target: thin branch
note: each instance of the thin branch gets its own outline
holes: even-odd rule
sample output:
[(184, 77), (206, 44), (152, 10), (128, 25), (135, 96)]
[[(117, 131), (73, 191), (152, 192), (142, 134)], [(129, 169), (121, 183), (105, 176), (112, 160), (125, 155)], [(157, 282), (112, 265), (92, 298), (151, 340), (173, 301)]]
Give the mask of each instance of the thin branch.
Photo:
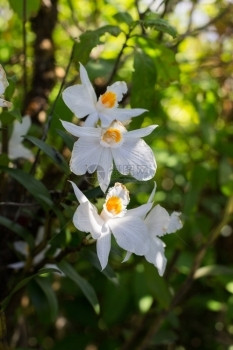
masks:
[(36, 203), (28, 203), (12, 202), (0, 202), (0, 206), (12, 206), (21, 207), (25, 207), (38, 206), (38, 204)]

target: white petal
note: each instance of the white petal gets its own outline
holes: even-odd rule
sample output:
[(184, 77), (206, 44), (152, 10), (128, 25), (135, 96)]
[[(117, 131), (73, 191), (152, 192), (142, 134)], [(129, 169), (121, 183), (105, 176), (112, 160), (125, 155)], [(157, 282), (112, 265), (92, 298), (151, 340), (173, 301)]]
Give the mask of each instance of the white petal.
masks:
[(9, 84), (6, 77), (6, 74), (1, 64), (0, 65), (0, 95), (2, 95), (5, 91), (5, 90)]
[(107, 148), (103, 147), (98, 162), (97, 172), (97, 176), (100, 187), (104, 193), (106, 191), (109, 185), (113, 168), (113, 161), (111, 152), (110, 148)]
[(74, 182), (70, 181), (69, 182), (71, 183), (76, 196), (76, 197), (80, 204), (87, 202), (89, 202), (87, 197), (83, 194)]
[(101, 266), (102, 270), (105, 268), (108, 262), (109, 253), (111, 248), (111, 234), (109, 231), (108, 233), (101, 235), (97, 240), (97, 255), (99, 259)]
[(125, 175), (130, 174), (134, 177), (139, 180), (143, 180), (143, 181), (151, 179), (154, 175), (156, 171), (156, 164), (155, 160), (154, 155), (150, 147), (141, 139), (137, 140), (128, 140), (124, 142), (120, 148), (112, 149), (113, 158), (117, 169), (121, 174)]
[(81, 127), (69, 122), (60, 120), (64, 128), (71, 134), (77, 137), (87, 137), (100, 138), (101, 136), (101, 130), (100, 128), (88, 127)]
[(118, 81), (112, 84), (112, 85), (107, 87), (107, 91), (110, 91), (115, 93), (117, 97), (117, 100), (118, 102), (122, 100), (123, 96), (127, 91), (127, 86), (125, 82), (123, 81)]
[(167, 260), (164, 254), (164, 243), (158, 238), (154, 237), (151, 240), (149, 247), (149, 249), (145, 255), (146, 260), (154, 265), (158, 270), (160, 276), (162, 276), (164, 273), (166, 265)]
[(159, 126), (157, 125), (150, 125), (150, 126), (143, 128), (135, 130), (129, 131), (128, 132), (125, 136), (125, 138), (139, 138), (147, 136), (152, 132)]
[(74, 145), (70, 162), (70, 167), (71, 171), (77, 175), (82, 175), (87, 172), (92, 173), (96, 170), (100, 163), (101, 154), (105, 150), (100, 144), (98, 138), (83, 137), (74, 143)]
[(124, 259), (123, 259), (122, 263), (128, 261), (130, 258), (132, 254), (133, 253), (127, 252)]
[(8, 155), (11, 160), (16, 160), (14, 159), (22, 158), (26, 159), (30, 161), (33, 161), (34, 159), (34, 154), (28, 149), (22, 145), (20, 144), (16, 144), (12, 142), (9, 142), (9, 146)]
[(126, 216), (119, 218), (111, 219), (107, 222), (119, 246), (128, 251), (134, 253), (138, 255), (144, 255), (148, 249), (147, 244), (148, 235), (147, 228), (142, 219), (137, 217)]
[(104, 127), (108, 127), (111, 123), (112, 121), (117, 120), (122, 122), (127, 120), (133, 117), (135, 117), (143, 113), (148, 110), (138, 108), (136, 109), (131, 109), (115, 108), (109, 109), (111, 108), (103, 110), (100, 114), (99, 112), (99, 117), (101, 120), (101, 126)]
[(29, 247), (28, 243), (27, 243), (23, 241), (15, 241), (13, 244), (15, 250), (20, 253), (24, 256), (27, 257), (29, 252)]
[(26, 117), (23, 117), (21, 122), (17, 121), (14, 122), (13, 126), (13, 130), (11, 135), (10, 142), (12, 142), (12, 144), (16, 145), (22, 142), (23, 141), (22, 136), (26, 135), (31, 125), (31, 118), (28, 116), (24, 116)]
[(47, 247), (44, 249), (33, 258), (33, 265), (37, 265), (39, 263), (44, 259), (46, 251), (48, 250), (48, 247)]
[(78, 229), (83, 232), (90, 232), (93, 238), (94, 239), (95, 239), (99, 238), (102, 233), (104, 222), (98, 214), (96, 209), (89, 201), (79, 205), (74, 214), (73, 219), (74, 226)]
[(35, 244), (36, 246), (40, 244), (43, 240), (44, 236), (45, 228), (44, 226), (40, 226), (38, 229), (35, 241)]
[(6, 99), (0, 98), (0, 107), (5, 107), (10, 108), (12, 105), (12, 103), (5, 100)]
[(6, 266), (9, 268), (11, 268), (17, 270), (23, 268), (25, 266), (25, 262), (15, 262), (17, 263), (13, 263)]
[(92, 100), (94, 104), (95, 102), (96, 104), (97, 100), (96, 94), (90, 81), (86, 70), (82, 64), (80, 62), (80, 76), (82, 84), (83, 85), (85, 86), (86, 90), (87, 90), (91, 100)]
[(95, 111), (95, 101), (92, 100), (89, 94), (89, 92), (84, 85), (75, 85), (65, 89), (62, 94), (63, 99), (66, 104), (69, 108), (77, 117), (82, 118), (91, 113)]
[(154, 187), (152, 191), (148, 200), (148, 203), (152, 203), (153, 201), (157, 186), (155, 181), (154, 183)]
[(151, 211), (148, 215), (145, 220), (145, 222), (148, 228), (149, 232), (153, 237), (157, 236), (161, 236), (167, 233), (168, 225), (169, 227), (170, 217), (168, 213), (164, 208), (159, 205), (156, 205)]
[(168, 235), (169, 233), (173, 233), (175, 232), (183, 227), (183, 225), (179, 217), (181, 214), (182, 213), (174, 212), (173, 212), (170, 217), (170, 220), (167, 231)]
[(28, 116), (26, 116), (22, 118), (22, 122), (20, 123), (19, 121), (15, 121), (13, 125), (13, 129), (9, 142), (9, 152), (8, 150), (9, 158), (12, 159), (23, 158), (31, 160), (35, 159), (33, 153), (22, 145), (23, 140), (22, 136), (26, 134), (28, 131), (31, 125), (31, 118)]
[(83, 127), (95, 127), (97, 122), (98, 122), (99, 118), (99, 115), (97, 111), (95, 111), (93, 112), (87, 116), (87, 117), (83, 125)]
[(129, 216), (139, 217), (144, 219), (146, 215), (150, 210), (153, 204), (154, 203), (147, 203), (145, 204), (144, 204), (136, 208), (127, 210), (127, 211), (126, 215)]

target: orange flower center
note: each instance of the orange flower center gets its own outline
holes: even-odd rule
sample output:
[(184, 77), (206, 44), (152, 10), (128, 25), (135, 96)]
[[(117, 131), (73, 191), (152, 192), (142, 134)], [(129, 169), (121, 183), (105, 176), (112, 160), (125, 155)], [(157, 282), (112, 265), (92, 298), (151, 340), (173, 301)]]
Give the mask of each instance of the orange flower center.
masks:
[(112, 108), (116, 104), (117, 98), (116, 94), (110, 91), (107, 91), (107, 92), (102, 95), (101, 95), (100, 99), (102, 104), (107, 108)]
[(106, 205), (107, 210), (114, 215), (115, 215), (119, 214), (122, 210), (122, 202), (120, 198), (116, 196), (112, 196), (114, 197), (111, 197), (107, 200)]
[(105, 131), (105, 132), (102, 136), (102, 140), (107, 143), (109, 144), (118, 143), (121, 141), (122, 137), (120, 130), (115, 128), (110, 128)]

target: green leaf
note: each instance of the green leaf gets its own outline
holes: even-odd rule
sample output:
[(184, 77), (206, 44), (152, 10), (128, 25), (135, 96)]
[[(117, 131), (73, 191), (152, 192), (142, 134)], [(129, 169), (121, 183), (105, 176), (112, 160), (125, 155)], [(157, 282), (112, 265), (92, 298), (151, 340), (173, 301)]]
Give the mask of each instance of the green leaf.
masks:
[(37, 276), (43, 275), (45, 273), (50, 272), (48, 271), (52, 269), (40, 269), (38, 272), (27, 277), (17, 283), (17, 284), (11, 291), (7, 297), (1, 302), (1, 306), (3, 309), (4, 310), (7, 306), (12, 296), (18, 291), (27, 285), (31, 280)]
[(117, 22), (121, 23), (125, 23), (129, 25), (131, 25), (134, 21), (131, 15), (127, 12), (120, 12), (116, 13), (113, 17)]
[[(26, 7), (26, 19), (28, 19), (31, 17), (35, 16), (40, 8), (41, 0), (27, 0), (25, 1)], [(9, 0), (10, 5), (15, 13), (22, 19), (24, 18), (24, 0)]]
[(27, 189), (28, 192), (32, 194), (32, 195), (41, 205), (44, 209), (52, 208), (53, 204), (49, 192), (45, 186), (38, 180), (28, 173), (26, 173), (23, 171), (19, 169), (14, 169), (0, 166), (0, 170), (7, 173)]
[(61, 136), (64, 142), (67, 146), (70, 149), (68, 150), (72, 150), (73, 148), (73, 147), (75, 140), (73, 136), (62, 130), (58, 129), (57, 128), (57, 133)]
[(150, 13), (145, 20), (142, 21), (143, 25), (147, 28), (148, 27), (150, 27), (158, 31), (169, 34), (170, 35), (174, 38), (175, 38), (177, 34), (176, 29), (172, 26), (165, 20), (159, 17), (153, 13)]
[(55, 164), (56, 164), (67, 174), (71, 173), (69, 167), (64, 158), (59, 152), (49, 145), (43, 141), (35, 137), (31, 136), (25, 136), (24, 138), (28, 140), (38, 147), (41, 150), (53, 160)]
[(200, 268), (195, 272), (194, 277), (196, 279), (208, 276), (213, 276), (220, 275), (220, 276), (224, 275), (228, 275), (233, 276), (233, 269), (229, 267), (220, 265), (208, 265), (210, 266), (205, 266)]
[(95, 292), (93, 288), (84, 278), (80, 276), (77, 272), (71, 265), (64, 261), (62, 261), (62, 262), (58, 264), (58, 266), (65, 275), (69, 278), (80, 288), (84, 295), (93, 307), (96, 313), (99, 313), (99, 303)]
[(160, 277), (157, 272), (155, 268), (152, 264), (144, 263), (145, 269), (145, 275), (148, 287), (153, 296), (157, 299), (159, 304), (163, 307), (167, 308), (169, 306), (171, 299), (171, 294), (169, 290), (168, 286), (164, 278)]
[[(132, 78), (131, 102), (131, 106), (135, 108), (143, 108), (151, 110), (155, 99), (155, 86), (157, 74), (154, 61), (151, 57), (141, 50), (136, 50), (134, 57), (134, 70)], [(133, 119), (132, 123), (134, 128), (138, 128), (141, 126), (143, 119), (142, 117), (138, 117)]]
[(99, 36), (99, 37), (105, 34), (105, 33), (109, 33), (111, 35), (116, 37), (121, 33), (121, 29), (117, 26), (111, 25), (106, 25), (104, 26), (99, 28), (95, 31)]
[(75, 46), (74, 51), (74, 60), (80, 62), (85, 65), (88, 62), (90, 54), (93, 48), (97, 46), (100, 42), (100, 37), (107, 32), (108, 33), (115, 36), (119, 35), (121, 31), (118, 27), (109, 25), (107, 25), (92, 31), (87, 31), (80, 36), (79, 41)]
[(5, 227), (11, 231), (15, 233), (28, 243), (31, 248), (34, 246), (34, 238), (26, 228), (16, 223), (5, 217), (1, 216), (0, 217), (0, 224)]
[(44, 293), (46, 297), (48, 303), (49, 309), (49, 314), (51, 322), (54, 322), (57, 316), (58, 312), (58, 304), (56, 295), (53, 290), (50, 283), (47, 279), (39, 277), (38, 276), (35, 280), (35, 282), (39, 285), (41, 289)]

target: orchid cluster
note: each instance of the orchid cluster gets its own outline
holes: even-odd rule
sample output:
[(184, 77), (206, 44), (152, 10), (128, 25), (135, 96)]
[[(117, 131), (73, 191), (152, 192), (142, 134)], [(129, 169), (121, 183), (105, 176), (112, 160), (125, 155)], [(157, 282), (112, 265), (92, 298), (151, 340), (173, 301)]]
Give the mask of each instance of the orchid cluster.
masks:
[[(120, 174), (129, 175), (141, 181), (147, 181), (154, 177), (156, 170), (156, 161), (152, 150), (141, 138), (150, 134), (158, 125), (153, 125), (136, 130), (128, 131), (126, 127), (130, 118), (138, 116), (147, 111), (141, 108), (129, 109), (118, 108), (118, 104), (122, 99), (127, 90), (126, 83), (121, 80), (107, 87), (107, 91), (98, 98), (90, 81), (87, 72), (81, 63), (80, 66), (80, 77), (81, 83), (67, 88), (63, 91), (63, 100), (77, 118), (86, 118), (82, 126), (61, 120), (64, 129), (79, 139), (74, 143), (70, 163), (70, 170), (77, 175), (97, 172), (97, 178), (101, 189), (105, 193), (109, 186), (114, 165)], [(178, 212), (173, 212), (170, 216), (166, 210), (158, 204), (152, 209), (155, 187), (147, 203), (133, 209), (127, 209), (130, 200), (129, 193), (125, 186), (118, 182), (108, 190), (102, 212), (98, 213), (97, 209), (72, 181), (74, 192), (80, 204), (74, 214), (73, 219), (74, 227), (83, 232), (90, 233), (91, 238), (96, 240), (97, 254), (102, 270), (107, 266), (111, 245), (111, 234), (113, 235), (118, 245), (126, 251), (126, 255), (124, 261), (128, 260), (132, 253), (142, 256), (156, 267), (160, 275), (164, 273), (166, 262), (164, 251), (165, 245), (160, 237), (166, 234), (173, 233), (182, 227)]]

